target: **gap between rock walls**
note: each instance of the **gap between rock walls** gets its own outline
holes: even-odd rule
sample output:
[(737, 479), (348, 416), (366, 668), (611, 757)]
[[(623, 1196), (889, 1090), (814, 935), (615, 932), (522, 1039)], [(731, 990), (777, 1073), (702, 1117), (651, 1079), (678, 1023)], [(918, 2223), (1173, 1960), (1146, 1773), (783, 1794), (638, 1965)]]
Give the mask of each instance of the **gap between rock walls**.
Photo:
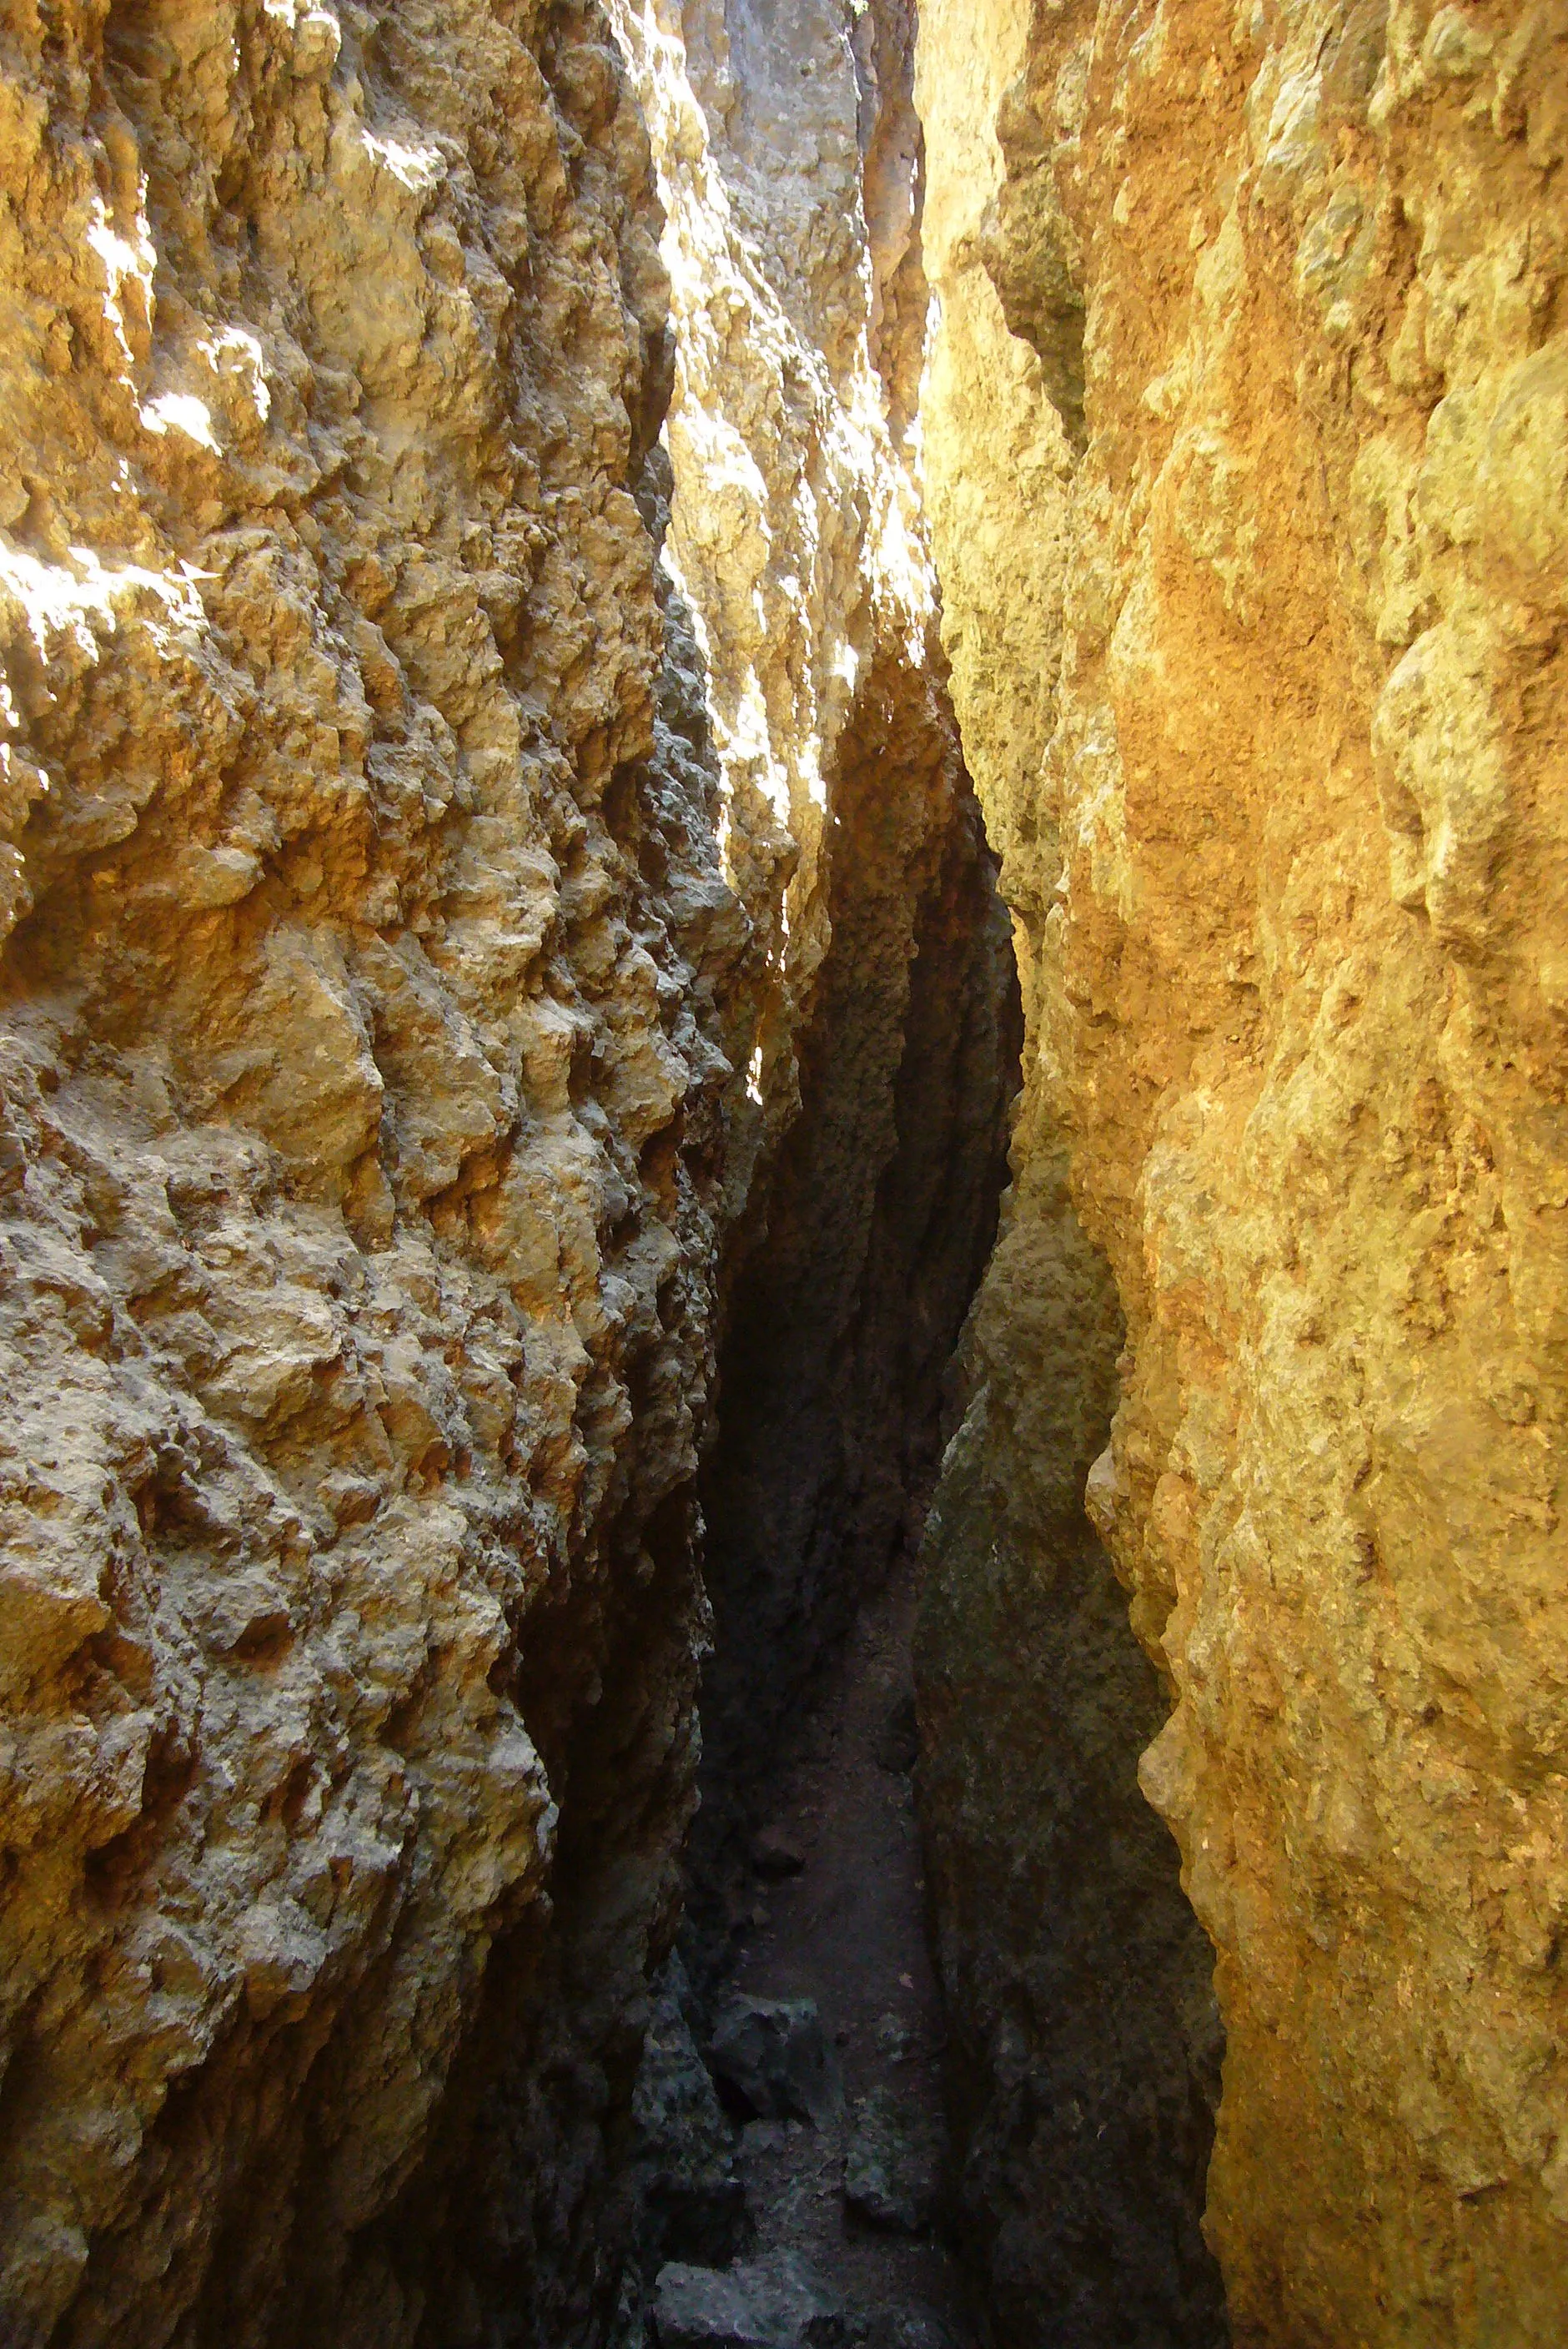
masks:
[[(680, 91), (666, 51), (631, 35), (666, 209), (677, 348), (670, 563), (703, 641), (715, 755), (757, 762), (751, 713), (770, 712), (771, 792), (803, 854), (787, 886), (780, 963), (810, 971), (786, 1040), (761, 1003), (762, 1123), (784, 1080), (791, 1121), (763, 1135), (722, 1278), (716, 1429), (697, 1483), (713, 1628), (701, 1698), (703, 1755), (678, 1953), (662, 1982), (633, 2132), (644, 2216), (621, 2318), (626, 2343), (851, 2337), (882, 2342), (1112, 2343), (1211, 2349), (1225, 2333), (1218, 2281), (1200, 2232), (1221, 2039), (1203, 1938), (1181, 1899), (1171, 1843), (1137, 1789), (1137, 1758), (1163, 1715), (1109, 1562), (1082, 1511), (1083, 1482), (1109, 1430), (1120, 1329), (1107, 1273), (1077, 1231), (1039, 1081), (1025, 1096), (1007, 1229), (960, 1363), (953, 1352), (991, 1248), (1022, 1036), (1011, 940), (953, 719), (913, 448), (928, 314), (913, 11), (686, 11)], [(741, 444), (766, 486), (775, 639), (734, 598), (715, 449)], [(778, 650), (802, 624), (796, 579), (824, 595), (804, 616), (814, 647), (843, 635), (848, 690), (811, 698), (777, 683)], [(924, 1884), (900, 1722), (919, 1659)], [(800, 537), (803, 507), (814, 549), (859, 513), (858, 569), (821, 568)], [(800, 746), (775, 719), (804, 724), (827, 803), (820, 824)], [(822, 423), (836, 401), (879, 418), (864, 440)], [(783, 382), (753, 371), (760, 347), (789, 352)], [(733, 303), (747, 342), (714, 330)]]

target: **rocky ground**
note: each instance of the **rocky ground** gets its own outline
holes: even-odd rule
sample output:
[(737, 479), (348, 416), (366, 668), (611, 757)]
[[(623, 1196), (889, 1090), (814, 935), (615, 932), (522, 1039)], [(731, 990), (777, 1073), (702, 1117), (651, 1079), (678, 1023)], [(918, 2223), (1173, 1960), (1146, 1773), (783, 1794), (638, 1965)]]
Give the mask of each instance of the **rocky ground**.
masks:
[(639, 2098), (653, 2216), (645, 2246), (652, 2301), (634, 2313), (630, 2338), (673, 2349), (854, 2341), (876, 2349), (970, 2349), (956, 2262), (940, 2230), (944, 2141), (940, 2085), (944, 2029), (923, 1932), (923, 1889), (912, 1779), (914, 1743), (910, 1652), (914, 1599), (913, 1569), (902, 1567), (867, 1607), (791, 1742), (772, 1818), (756, 1839), (749, 1909), (738, 1914), (732, 1976), (707, 2002), (696, 2000), (681, 1969), (659, 2012)]

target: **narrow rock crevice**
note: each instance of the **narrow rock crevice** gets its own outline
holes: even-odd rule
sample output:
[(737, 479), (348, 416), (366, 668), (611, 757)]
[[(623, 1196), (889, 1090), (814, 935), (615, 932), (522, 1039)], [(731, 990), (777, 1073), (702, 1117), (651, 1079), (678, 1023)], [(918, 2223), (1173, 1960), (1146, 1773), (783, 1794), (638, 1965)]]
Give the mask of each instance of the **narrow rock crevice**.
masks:
[(1558, 2349), (1568, 2330), (1563, 1237), (1568, 22), (1561, 1), (582, 0), (11, 0), (0, 42), (0, 2337), (19, 2349)]
[[(934, 2349), (968, 2333), (956, 2272), (943, 2244), (947, 2175), (939, 2012), (929, 1959), (912, 1775), (915, 1744), (912, 1651), (916, 1551), (940, 1454), (944, 1376), (994, 1234), (1019, 1040), (1009, 937), (975, 803), (961, 772), (913, 889), (896, 811), (927, 800), (903, 788), (891, 745), (922, 739), (908, 713), (838, 796), (843, 834), (832, 843), (832, 940), (800, 1052), (801, 1109), (767, 1191), (767, 1229), (752, 1236), (719, 1351), (717, 1434), (702, 1483), (714, 1641), (703, 1677), (701, 1805), (690, 1843), (680, 1975), (689, 2015), (740, 2130), (729, 2173), (747, 2199), (734, 2240), (751, 2263), (789, 2254), (841, 2305), (855, 2336), (888, 2349)], [(727, 2053), (726, 2029), (816, 2045), (826, 2071), (818, 2089), (781, 2095), (774, 2071)], [(712, 2194), (655, 2233), (643, 2292), (670, 2259), (711, 2262)], [(952, 747), (928, 680), (913, 715), (946, 762)], [(662, 2158), (679, 2159), (690, 2132), (678, 2114)]]
[[(1010, 944), (980, 823), (931, 680), (901, 674), (898, 700), (872, 698), (851, 734), (827, 862), (831, 945), (817, 982), (812, 1021), (799, 1042), (800, 1108), (750, 1227), (719, 1350), (717, 1437), (704, 1472), (705, 1578), (714, 1610), (714, 1651), (704, 1670), (702, 1807), (693, 1836), (691, 1909), (707, 1971), (722, 1950), (727, 1883), (745, 1863), (780, 1735), (805, 1702), (816, 1675), (896, 1556), (914, 1550), (938, 1457), (942, 1378), (993, 1237), (1017, 1053)], [(936, 795), (946, 819), (934, 839), (924, 831)], [(863, 751), (856, 739), (869, 719), (878, 730)], [(933, 772), (911, 772), (923, 744)]]
[(1181, 1893), (1171, 1840), (1138, 1786), (1138, 1760), (1166, 1718), (1166, 1697), (1128, 1625), (1126, 1595), (1082, 1505), (1085, 1482), (1109, 1433), (1123, 1330), (1112, 1283), (1072, 1214), (1064, 1154), (1042, 1133), (1037, 1088), (1016, 1143), (1020, 1170), (997, 1248), (965, 1336), (958, 1392), (963, 1412), (925, 1530), (916, 1655), (922, 1751), (921, 1799), (948, 2035), (946, 2078), (954, 2130), (955, 2227), (992, 2340), (1015, 2349), (1041, 2342), (1213, 2349), (1226, 2339), (1220, 2279), (1200, 2233), (1222, 2048), (1209, 1949)]

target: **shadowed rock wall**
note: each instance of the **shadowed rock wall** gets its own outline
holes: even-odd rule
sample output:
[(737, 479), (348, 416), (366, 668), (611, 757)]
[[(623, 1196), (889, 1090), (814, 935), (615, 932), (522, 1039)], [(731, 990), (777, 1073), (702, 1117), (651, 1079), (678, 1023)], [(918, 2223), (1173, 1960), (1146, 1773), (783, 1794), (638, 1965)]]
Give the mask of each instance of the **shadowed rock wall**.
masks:
[[(1029, 13), (1021, 6), (971, 18), (925, 11), (919, 87), (929, 146), (924, 245), (942, 307), (923, 398), (934, 540), (946, 575), (944, 629), (959, 709), (1014, 915), (1029, 1036), (1002, 1233), (961, 1350), (954, 1435), (926, 1533), (916, 1661), (923, 1752), (919, 1785), (939, 1964), (950, 2020), (948, 2084), (964, 2240), (995, 2338), (1006, 2344), (1211, 2344), (1223, 2337), (1220, 2282), (1200, 2234), (1221, 2052), (1209, 1948), (1180, 1890), (1177, 1851), (1138, 1789), (1138, 1758), (1166, 1717), (1159, 1680), (1128, 1627), (1126, 1595), (1083, 1506), (1085, 1479), (1110, 1429), (1124, 1330), (1109, 1270), (1081, 1228), (1069, 1191), (1054, 1050), (1053, 972), (1041, 952), (1062, 861), (1056, 811), (1039, 787), (1054, 719), (1081, 394), (1075, 412), (1064, 371), (1082, 332), (1081, 300), (1046, 358), (1011, 332), (997, 285), (1006, 174), (994, 125), (1027, 59)], [(1037, 238), (1019, 236), (1008, 288), (1029, 287)], [(1058, 272), (1034, 300), (1033, 316), (1061, 294)]]
[[(1110, 1439), (1086, 1486), (1170, 1708), (1140, 1773), (1181, 1847), (1183, 1885), (1214, 1946), (1227, 2050), (1206, 2216), (1238, 2341), (1266, 2344), (1556, 2343), (1568, 2318), (1563, 2067), (1568, 1655), (1563, 1579), (1563, 1045), (1564, 679), (1568, 20), (1560, 5), (1266, 5), (932, 4), (923, 12), (919, 93), (929, 144), (924, 259), (943, 310), (923, 411), (955, 701), (1017, 924), (1030, 1033), (1012, 1217), (972, 1345), (980, 1388), (941, 1495), (925, 1673), (944, 1950), (967, 2028), (998, 2053), (971, 2125), (998, 2235), (997, 2323), (1009, 2339), (1057, 2338), (1055, 2312), (1009, 2301), (1011, 2087), (968, 1887), (998, 1847), (1035, 1865), (1016, 1793), (973, 1780), (944, 1713), (995, 1597), (982, 1535), (1031, 1509), (1031, 1464), (1006, 1383), (1025, 1363), (1080, 1390), (1075, 1475), (1109, 1390), (1109, 1341), (1084, 1369), (1089, 1273), (1046, 1161), (1070, 1145), (1072, 1205), (1113, 1275), (1127, 1330)], [(1042, 1761), (1018, 1764), (1056, 1819), (1072, 1785), (1053, 1754), (1115, 1743), (1128, 1678), (1090, 1659), (1036, 1684)], [(1087, 1956), (1142, 1879), (1144, 1847), (1105, 1835), (1103, 1908), (1081, 1928)], [(1024, 2011), (1015, 2071), (1048, 2075), (1055, 2045)], [(1013, 2235), (1050, 2251), (1058, 2216), (1037, 2201)], [(1023, 1295), (1004, 1272), (1011, 1250), (1044, 1268)], [(1059, 1535), (1052, 1571), (1088, 1554)]]
[(1128, 1630), (1125, 1595), (1082, 1507), (1083, 1481), (1110, 1424), (1120, 1323), (1111, 1281), (1071, 1212), (1064, 1160), (1035, 1086), (1015, 1134), (1016, 1182), (1005, 1206), (1003, 1233), (964, 1338), (958, 1396), (962, 1410), (925, 1530), (916, 1655), (922, 1750), (918, 1785), (939, 1970), (948, 2013), (947, 2088), (954, 2131), (959, 2237), (999, 2343), (1211, 2344), (1224, 2339), (1219, 2281), (1199, 2230), (1222, 2053), (1208, 1949), (1181, 1891), (1171, 1844), (1138, 1789), (1138, 1756), (1166, 1717), (1157, 1677)]

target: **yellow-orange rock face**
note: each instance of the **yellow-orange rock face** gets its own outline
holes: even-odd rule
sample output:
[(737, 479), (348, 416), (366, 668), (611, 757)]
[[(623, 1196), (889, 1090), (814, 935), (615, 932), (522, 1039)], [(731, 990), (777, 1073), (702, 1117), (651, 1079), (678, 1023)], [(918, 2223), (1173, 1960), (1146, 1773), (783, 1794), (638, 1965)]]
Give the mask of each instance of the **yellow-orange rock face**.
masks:
[(944, 309), (924, 417), (960, 722), (1027, 948), (1032, 1078), (1070, 1143), (1077, 1208), (1113, 1268), (1129, 1329), (1113, 1438), (1088, 1492), (1174, 1702), (1141, 1778), (1181, 1843), (1185, 1887), (1215, 1946), (1228, 2051), (1207, 2209), (1238, 2341), (1270, 2344), (1557, 2344), (1568, 2330), (1568, 1568), (1562, 1522), (1567, 1329), (1568, 678), (1568, 15), (1561, 5), (1141, 0), (1133, 6), (934, 3), (923, 13), (920, 95), (933, 159), (926, 260)]

